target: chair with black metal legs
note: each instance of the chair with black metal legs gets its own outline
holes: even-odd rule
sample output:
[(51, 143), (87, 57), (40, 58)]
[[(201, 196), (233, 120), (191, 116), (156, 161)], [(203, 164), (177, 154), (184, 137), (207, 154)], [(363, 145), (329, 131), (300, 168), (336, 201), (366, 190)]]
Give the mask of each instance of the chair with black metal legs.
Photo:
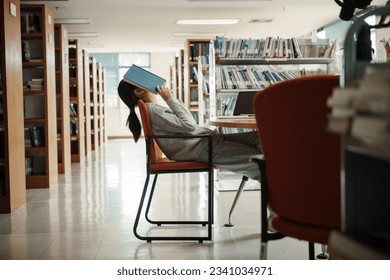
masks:
[[(212, 153), (212, 137), (208, 135), (198, 136), (165, 136), (153, 135), (151, 124), (146, 104), (140, 99), (138, 103), (146, 145), (146, 153), (147, 157), (146, 166), (146, 177), (136, 217), (133, 228), (134, 235), (139, 239), (149, 242), (156, 240), (195, 240), (201, 242), (212, 239), (213, 209), (213, 174)], [(153, 199), (158, 177), (160, 174), (179, 173), (193, 173), (195, 172), (204, 172), (208, 173), (208, 186), (207, 219), (201, 220), (154, 220), (149, 217), (149, 212)], [(156, 141), (159, 138), (208, 138), (208, 146), (209, 158), (208, 162), (188, 161), (176, 161), (170, 160), (164, 156)], [(149, 196), (145, 212), (145, 219), (150, 223), (158, 226), (167, 225), (196, 225), (207, 226), (207, 236), (198, 235), (192, 236), (151, 236), (143, 236), (138, 233), (138, 228), (141, 215), (148, 190), (150, 177), (152, 174), (154, 177)]]

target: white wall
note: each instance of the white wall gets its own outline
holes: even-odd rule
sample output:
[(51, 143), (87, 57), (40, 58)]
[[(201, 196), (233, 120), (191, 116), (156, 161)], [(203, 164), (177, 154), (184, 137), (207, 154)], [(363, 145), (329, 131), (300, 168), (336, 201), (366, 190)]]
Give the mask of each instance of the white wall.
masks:
[[(108, 137), (120, 137), (131, 136), (129, 129), (123, 129), (126, 118), (122, 117), (121, 119), (121, 111), (117, 108), (106, 108), (106, 128)], [(166, 79), (168, 87), (170, 83), (170, 66), (174, 64), (175, 53), (164, 53), (151, 53), (150, 60), (151, 58), (150, 64), (151, 66), (150, 71)], [(128, 110), (126, 110), (125, 114), (128, 115)]]

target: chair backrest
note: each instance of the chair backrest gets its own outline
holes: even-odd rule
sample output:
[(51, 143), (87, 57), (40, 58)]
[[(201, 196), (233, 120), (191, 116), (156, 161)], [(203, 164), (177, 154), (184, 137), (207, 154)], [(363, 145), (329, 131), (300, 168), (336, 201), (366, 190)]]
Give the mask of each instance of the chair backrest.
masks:
[(263, 90), (256, 95), (254, 102), (254, 109), (267, 168), (266, 171), (269, 188), (269, 205), (280, 216), (290, 220), (307, 224), (318, 225), (337, 229), (341, 225), (340, 170), (341, 163), (340, 152), (340, 137), (326, 131), (326, 116), (330, 111), (326, 104), (327, 97), (331, 95), (333, 88), (339, 85), (339, 77), (330, 75), (321, 75), (317, 76), (308, 76), (275, 84)]
[[(151, 123), (147, 106), (144, 102), (143, 100), (139, 99), (137, 104), (139, 108), (141, 119), (144, 135), (145, 137), (153, 135)], [(151, 139), (150, 143), (149, 152), (150, 163), (153, 164), (158, 160), (162, 158), (163, 154), (160, 148), (157, 143), (154, 139)]]

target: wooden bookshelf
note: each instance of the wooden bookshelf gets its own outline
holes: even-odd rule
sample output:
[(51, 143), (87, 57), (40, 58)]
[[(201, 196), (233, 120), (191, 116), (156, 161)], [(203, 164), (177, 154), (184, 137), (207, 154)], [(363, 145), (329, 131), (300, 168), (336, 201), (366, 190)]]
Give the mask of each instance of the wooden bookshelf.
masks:
[(198, 84), (198, 61), (201, 56), (208, 56), (209, 50), (210, 39), (187, 39), (184, 50), (184, 102), (196, 120), (199, 120), (199, 107)]
[(179, 53), (178, 62), (178, 93), (177, 98), (182, 101), (184, 102), (184, 49), (181, 49)]
[(89, 78), (90, 88), (90, 113), (91, 135), (91, 149), (94, 150), (98, 147), (98, 117), (97, 94), (97, 89), (98, 91), (97, 82), (97, 65), (96, 58), (91, 56), (90, 56), (89, 60), (90, 80)]
[(58, 173), (62, 174), (70, 172), (71, 165), (70, 136), (70, 112), (69, 104), (70, 106), (69, 97), (69, 55), (67, 31), (66, 27), (61, 24), (54, 24), (55, 36), (55, 51), (56, 73), (56, 94), (57, 116), (57, 132), (58, 164)]
[(83, 105), (84, 111), (84, 128), (85, 134), (84, 132), (85, 140), (85, 154), (86, 156), (90, 154), (91, 152), (91, 124), (90, 117), (91, 119), (90, 110), (90, 80), (89, 59), (89, 54), (87, 50), (82, 50), (83, 56), (83, 66), (84, 74), (83, 78), (84, 86), (84, 107)]
[(106, 72), (105, 68), (101, 63), (97, 63), (97, 96), (96, 94), (97, 99), (96, 101), (97, 103), (95, 107), (96, 108), (98, 117), (97, 121), (98, 129), (98, 145), (101, 146), (105, 143), (106, 139), (105, 122), (105, 100), (104, 102), (105, 94), (105, 80)]
[(103, 140), (102, 119), (102, 89), (103, 83), (102, 78), (103, 80), (103, 73), (102, 75), (103, 70), (103, 66), (101, 63), (97, 63), (96, 72), (97, 70), (97, 83), (96, 102), (95, 106), (97, 113), (96, 111), (97, 117), (97, 130), (98, 136), (97, 134), (98, 142), (98, 146), (100, 146), (103, 144)]
[(106, 119), (105, 114), (106, 116), (105, 103), (106, 83), (106, 69), (103, 65), (101, 75), (102, 73), (101, 82), (101, 89), (100, 96), (101, 94), (100, 103), (100, 125), (102, 141), (101, 141), (103, 145), (107, 140), (106, 121)]
[(84, 89), (83, 58), (82, 51), (77, 40), (73, 39), (68, 41), (69, 47), (69, 80), (70, 88), (69, 92), (70, 96), (70, 106), (75, 110), (70, 110), (70, 124), (71, 146), (71, 161), (77, 163), (82, 162), (85, 158), (84, 116)]
[[(21, 50), (20, 7), (19, 0), (5, 0), (1, 2), (0, 11), (0, 16), (1, 20), (0, 29), (0, 130), (0, 213), (10, 213), (25, 203), (26, 199), (26, 186), (25, 167), (24, 132), (22, 74), (20, 69), (22, 69)], [(10, 13), (11, 4), (15, 10), (15, 14)]]
[[(21, 7), (22, 52), (24, 109), (24, 126), (26, 130), (26, 141), (30, 132), (32, 147), (26, 146), (25, 149), (26, 160), (28, 164), (26, 179), (26, 188), (47, 188), (58, 180), (57, 138), (56, 95), (54, 24), (54, 17), (52, 11), (44, 4), (22, 4)], [(30, 131), (37, 131), (36, 135)]]

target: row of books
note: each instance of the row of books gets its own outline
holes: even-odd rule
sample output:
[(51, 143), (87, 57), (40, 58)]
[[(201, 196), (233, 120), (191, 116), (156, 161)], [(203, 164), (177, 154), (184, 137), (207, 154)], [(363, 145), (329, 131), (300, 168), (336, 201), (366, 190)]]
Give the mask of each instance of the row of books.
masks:
[(331, 113), (328, 117), (328, 121), (327, 126), (328, 130), (341, 134), (351, 136), (377, 146), (390, 147), (390, 85), (389, 81), (390, 73), (390, 67), (382, 69), (377, 69), (369, 68), (364, 77), (357, 85), (334, 89), (332, 96), (328, 98), (327, 104), (331, 109)]
[(77, 105), (73, 103), (71, 103), (69, 104), (70, 110), (70, 116), (75, 117), (78, 115), (77, 112)]
[(193, 66), (191, 67), (190, 68), (190, 84), (197, 84), (198, 82), (198, 71), (197, 66)]
[(25, 127), (24, 130), (25, 147), (44, 147), (45, 145), (45, 136), (44, 127), (40, 126), (35, 126), (33, 127)]
[(41, 18), (39, 15), (31, 13), (22, 13), (21, 16), (21, 32), (24, 33), (37, 33), (41, 32)]
[(24, 87), (32, 90), (43, 90), (44, 88), (44, 79), (38, 78), (32, 78), (32, 79), (28, 81), (26, 86)]
[(196, 42), (190, 44), (189, 55), (189, 60), (192, 61), (198, 61), (201, 56), (205, 56), (208, 57), (209, 55), (209, 44), (208, 42), (200, 43), (196, 43)]
[(70, 135), (73, 136), (78, 136), (78, 120), (72, 120), (70, 123)]
[(336, 41), (331, 45), (327, 43), (322, 44), (318, 43), (308, 44), (304, 44), (302, 52), (298, 39), (294, 38), (268, 37), (260, 39), (230, 39), (223, 37), (217, 37), (214, 41), (215, 55), (217, 57), (224, 58), (294, 58), (317, 57), (333, 57), (336, 49)]
[(230, 96), (224, 99), (220, 100), (219, 108), (218, 113), (219, 116), (229, 116), (233, 115), (233, 110), (234, 110), (237, 99), (237, 95), (235, 96)]
[[(43, 58), (41, 55), (42, 52), (39, 52), (39, 54), (35, 54), (35, 56), (32, 56), (31, 53), (30, 41), (26, 40), (22, 40), (22, 61), (25, 62), (43, 62)], [(37, 52), (36, 50), (35, 52)]]
[(190, 106), (197, 106), (199, 105), (198, 90), (197, 88), (191, 88), (190, 91), (189, 100), (190, 98), (189, 102)]
[(259, 89), (264, 88), (272, 84), (285, 80), (296, 78), (302, 76), (301, 71), (297, 70), (287, 70), (279, 71), (275, 70), (272, 66), (223, 66), (216, 68), (216, 87), (219, 89)]

